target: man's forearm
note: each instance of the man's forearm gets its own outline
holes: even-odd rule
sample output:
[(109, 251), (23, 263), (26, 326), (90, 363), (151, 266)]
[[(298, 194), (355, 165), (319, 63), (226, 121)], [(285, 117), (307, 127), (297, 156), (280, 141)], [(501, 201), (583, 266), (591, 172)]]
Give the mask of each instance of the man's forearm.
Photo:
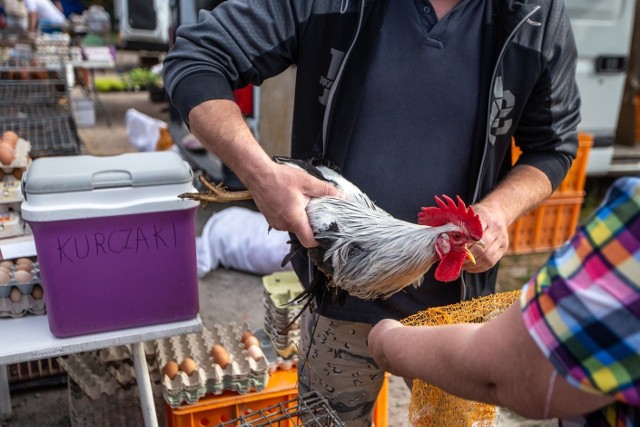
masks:
[(253, 136), (243, 117), (237, 104), (228, 100), (221, 99), (207, 101), (193, 108), (189, 115), (189, 120), (191, 131), (202, 144), (219, 158), (223, 163), (234, 171), (245, 185), (249, 186), (264, 175), (266, 169), (274, 163)]
[(534, 167), (526, 165), (516, 166), (498, 186), (498, 187), (483, 199), (480, 204), (486, 206), (490, 206), (498, 209), (503, 213), (506, 224), (509, 225), (514, 222), (517, 218), (531, 209), (543, 201), (551, 195), (552, 191), (551, 183), (546, 175), (541, 171)]

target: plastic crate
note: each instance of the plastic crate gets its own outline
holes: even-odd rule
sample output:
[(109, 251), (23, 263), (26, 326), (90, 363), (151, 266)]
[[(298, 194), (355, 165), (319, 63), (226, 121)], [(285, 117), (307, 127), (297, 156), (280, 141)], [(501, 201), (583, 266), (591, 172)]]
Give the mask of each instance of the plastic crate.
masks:
[(8, 365), (8, 379), (9, 383), (14, 383), (30, 381), (54, 376), (66, 374), (65, 370), (60, 366), (56, 358), (50, 358), (46, 359), (41, 359), (33, 361), (17, 363)]
[(584, 197), (569, 197), (553, 196), (535, 209), (517, 219), (509, 228), (509, 237), (510, 245), (507, 254), (523, 254), (541, 252), (552, 250), (562, 245), (574, 234), (577, 227)]
[[(584, 188), (586, 180), (586, 172), (588, 161), (590, 151), (593, 145), (593, 135), (586, 133), (578, 133), (578, 138), (579, 144), (576, 158), (564, 179), (554, 193), (554, 196), (573, 197), (584, 197)], [(521, 149), (512, 142), (512, 162), (514, 165), (521, 153)]]
[[(562, 245), (575, 233), (584, 199), (584, 189), (586, 178), (586, 170), (590, 151), (593, 144), (593, 135), (586, 133), (578, 133), (579, 145), (576, 158), (566, 176), (557, 189), (545, 202), (517, 219), (509, 228), (509, 236), (510, 246), (506, 254), (510, 255), (543, 252), (555, 249)], [(520, 149), (512, 143), (512, 163), (516, 162), (521, 153)]]
[[(297, 369), (275, 371), (270, 377), (268, 385), (263, 391), (241, 394), (226, 392), (217, 396), (205, 397), (195, 404), (172, 408), (167, 404), (167, 427), (207, 427), (221, 425), (233, 425), (234, 420), (269, 409), (281, 411), (283, 407), (290, 407), (298, 402), (297, 379)], [(376, 427), (387, 427), (388, 395), (388, 382), (389, 374), (386, 374), (382, 389), (379, 395), (374, 408), (373, 422)], [(295, 426), (295, 419), (287, 419), (281, 423), (265, 424), (283, 427)], [(254, 425), (252, 424), (241, 424), (239, 420), (237, 425)]]

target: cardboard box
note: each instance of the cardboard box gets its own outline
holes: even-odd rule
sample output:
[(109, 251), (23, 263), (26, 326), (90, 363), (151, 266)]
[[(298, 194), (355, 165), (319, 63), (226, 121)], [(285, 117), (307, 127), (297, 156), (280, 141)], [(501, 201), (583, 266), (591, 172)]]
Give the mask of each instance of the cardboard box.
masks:
[(51, 332), (60, 337), (190, 319), (195, 317), (199, 309), (195, 243), (195, 212), (199, 203), (177, 198), (180, 193), (194, 191), (191, 168), (174, 152), (151, 152), (102, 157), (87, 156), (38, 157), (23, 177), (24, 200), (21, 206), (23, 217), (33, 231)]

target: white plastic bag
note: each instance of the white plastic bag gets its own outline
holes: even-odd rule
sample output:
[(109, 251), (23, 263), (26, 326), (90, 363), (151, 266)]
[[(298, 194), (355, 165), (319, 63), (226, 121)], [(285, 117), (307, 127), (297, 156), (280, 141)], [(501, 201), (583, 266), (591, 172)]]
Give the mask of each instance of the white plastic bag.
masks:
[(160, 128), (169, 128), (166, 123), (158, 119), (151, 117), (130, 107), (125, 114), (125, 122), (128, 136), (131, 143), (135, 148), (142, 152), (147, 152), (156, 151), (157, 145), (160, 138)]
[(229, 207), (213, 214), (206, 224), (200, 236), (196, 238), (197, 263), (199, 277), (205, 276), (208, 272), (221, 266), (260, 275), (267, 275), (279, 271), (287, 271), (292, 269), (290, 263), (282, 267), (281, 262), (289, 250), (289, 234), (283, 231), (269, 230), (269, 226), (262, 213), (239, 207)]

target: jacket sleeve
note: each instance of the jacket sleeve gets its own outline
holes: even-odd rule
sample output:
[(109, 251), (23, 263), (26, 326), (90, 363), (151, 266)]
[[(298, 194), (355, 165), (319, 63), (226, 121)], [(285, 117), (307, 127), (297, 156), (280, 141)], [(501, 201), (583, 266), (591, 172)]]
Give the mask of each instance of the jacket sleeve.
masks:
[(546, 20), (556, 23), (547, 29), (543, 42), (542, 73), (527, 103), (515, 135), (517, 145), (523, 150), (517, 163), (533, 166), (543, 171), (548, 177), (554, 190), (560, 185), (576, 156), (578, 144), (577, 127), (580, 120), (580, 98), (575, 76), (576, 72), (577, 51), (570, 23), (562, 2), (554, 1)]
[(295, 62), (296, 42), (296, 30), (308, 14), (308, 7), (297, 5), (305, 2), (262, 0), (237, 0), (223, 3), (211, 11), (200, 10), (197, 24), (180, 26), (177, 31), (175, 43), (164, 60), (163, 69), (163, 79), (171, 101), (186, 122), (191, 109), (202, 102), (213, 99), (233, 99), (233, 90), (250, 84), (259, 85), (267, 78), (278, 74)]

